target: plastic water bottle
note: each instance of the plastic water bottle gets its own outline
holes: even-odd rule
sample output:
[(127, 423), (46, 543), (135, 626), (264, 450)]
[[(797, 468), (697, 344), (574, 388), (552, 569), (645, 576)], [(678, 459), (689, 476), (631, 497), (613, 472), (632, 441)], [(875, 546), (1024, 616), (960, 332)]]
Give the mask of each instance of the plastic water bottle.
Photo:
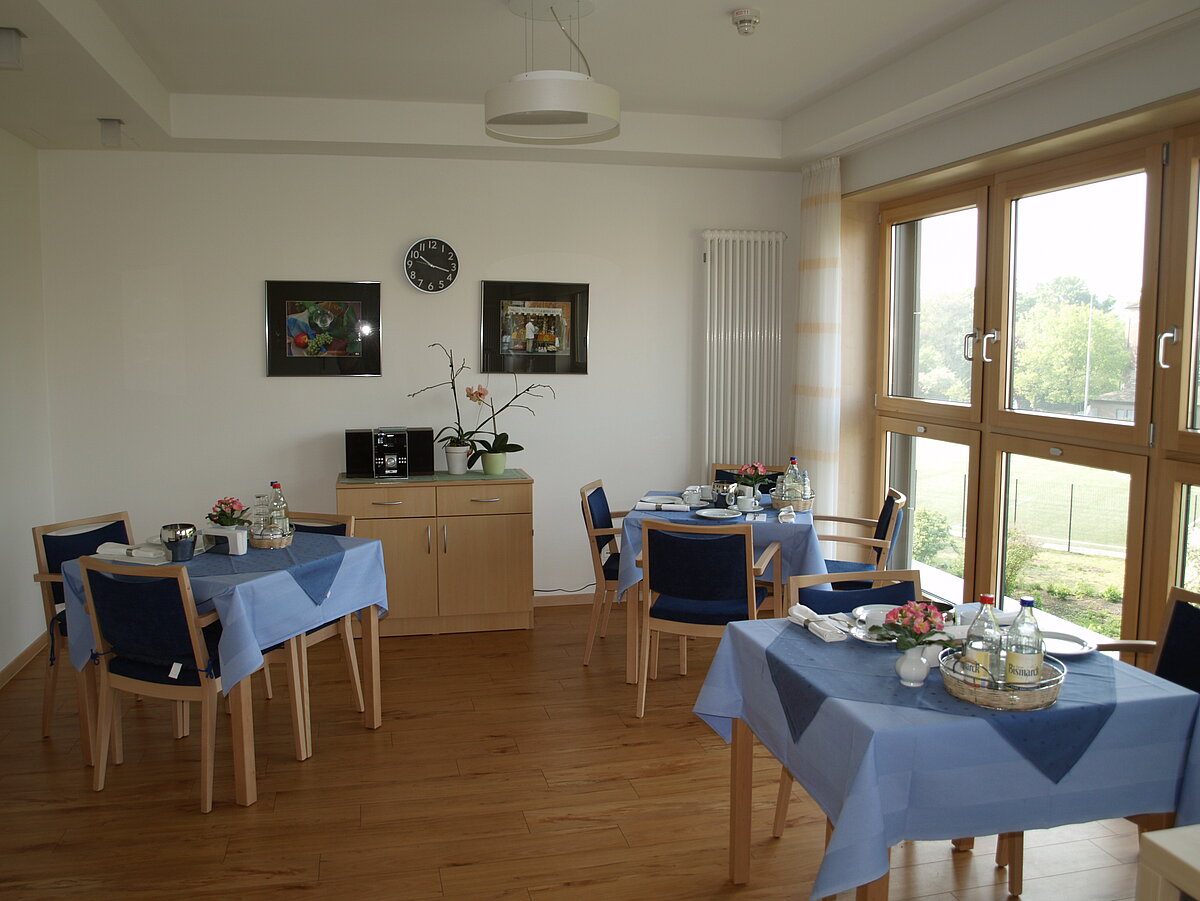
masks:
[(815, 499), (815, 493), (807, 469), (801, 473), (800, 480), (800, 510), (811, 510)]
[(968, 630), (962, 656), (965, 672), (978, 683), (988, 682), (999, 683), (1003, 680), (1002, 659), (1003, 637), (994, 612), (994, 596), (990, 594), (980, 594), (980, 609)]
[(1031, 685), (1040, 681), (1044, 649), (1043, 638), (1033, 613), (1035, 603), (1032, 597), (1022, 597), (1020, 601), (1021, 607), (1017, 616), (1006, 632), (1004, 644), (1006, 652), (1005, 671), (1005, 681), (1011, 684), (1022, 685)]
[(780, 494), (787, 503), (796, 503), (802, 498), (802, 476), (797, 462), (797, 458), (793, 456), (780, 481)]
[(291, 529), (289, 512), (286, 500), (281, 489), (281, 483), (277, 481), (271, 481), (272, 491), (270, 505), (270, 522), (280, 528), (282, 534), (286, 535)]

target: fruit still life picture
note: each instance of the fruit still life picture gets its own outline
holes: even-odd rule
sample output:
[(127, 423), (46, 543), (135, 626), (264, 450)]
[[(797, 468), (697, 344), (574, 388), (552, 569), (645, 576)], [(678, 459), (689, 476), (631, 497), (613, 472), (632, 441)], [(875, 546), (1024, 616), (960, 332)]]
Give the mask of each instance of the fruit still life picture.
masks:
[(355, 301), (340, 302), (332, 301), (311, 302), (307, 301), (289, 301), (286, 305), (287, 355), (293, 357), (341, 356), (345, 357), (362, 356), (362, 341), (360, 332), (361, 302)]

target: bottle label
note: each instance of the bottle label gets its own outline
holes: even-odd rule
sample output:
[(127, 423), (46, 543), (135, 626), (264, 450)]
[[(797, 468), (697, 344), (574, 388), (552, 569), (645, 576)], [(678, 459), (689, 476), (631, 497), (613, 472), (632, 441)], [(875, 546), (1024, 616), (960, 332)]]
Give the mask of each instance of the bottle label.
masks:
[(1007, 682), (1020, 685), (1035, 684), (1040, 681), (1041, 668), (1043, 655), (1039, 653), (1017, 653), (1009, 650), (1006, 660), (1005, 677)]
[(963, 672), (971, 678), (986, 681), (992, 678), (988, 668), (991, 662), (991, 655), (989, 649), (985, 647), (973, 647), (968, 645), (964, 647), (961, 659)]

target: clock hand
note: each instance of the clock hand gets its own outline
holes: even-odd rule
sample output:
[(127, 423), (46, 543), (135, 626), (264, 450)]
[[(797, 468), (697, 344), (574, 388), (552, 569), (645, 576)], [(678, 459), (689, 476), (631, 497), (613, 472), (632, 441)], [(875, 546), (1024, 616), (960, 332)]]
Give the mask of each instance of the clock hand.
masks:
[(432, 263), (422, 256), (419, 255), (418, 258), (424, 263), (432, 268), (438, 269), (444, 272), (449, 272), (449, 270), (445, 268)]

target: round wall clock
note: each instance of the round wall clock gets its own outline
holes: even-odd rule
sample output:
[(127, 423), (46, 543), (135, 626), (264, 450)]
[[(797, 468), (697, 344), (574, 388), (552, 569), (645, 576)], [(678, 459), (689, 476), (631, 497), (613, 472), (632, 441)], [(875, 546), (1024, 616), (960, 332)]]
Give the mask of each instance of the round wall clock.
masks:
[(435, 293), (444, 290), (453, 284), (458, 274), (458, 256), (454, 249), (445, 241), (437, 238), (427, 237), (419, 240), (411, 245), (405, 257), (405, 272), (412, 285), (418, 289), (427, 293)]

